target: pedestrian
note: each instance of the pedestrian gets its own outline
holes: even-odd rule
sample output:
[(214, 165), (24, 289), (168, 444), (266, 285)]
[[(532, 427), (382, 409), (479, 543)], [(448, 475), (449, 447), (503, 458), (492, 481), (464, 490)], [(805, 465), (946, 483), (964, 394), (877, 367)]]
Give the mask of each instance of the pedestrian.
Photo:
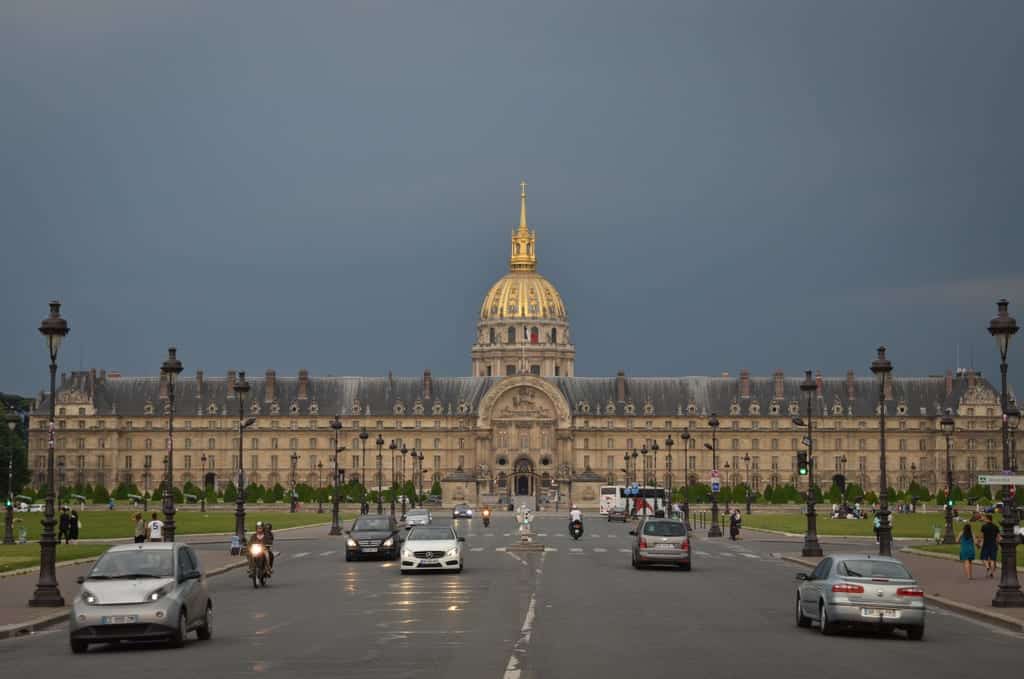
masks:
[(963, 565), (964, 572), (969, 581), (972, 579), (972, 567), (973, 561), (976, 557), (974, 536), (970, 524), (966, 522), (962, 529), (959, 541), (960, 549), (959, 558)]
[(67, 506), (62, 506), (61, 510), (61, 514), (59, 518), (58, 531), (58, 542), (59, 544), (62, 540), (66, 545), (70, 536), (70, 519)]
[(738, 509), (735, 509), (730, 512), (729, 518), (730, 524), (729, 528), (730, 534), (730, 540), (735, 541), (739, 535), (741, 524), (741, 517)]
[(993, 522), (993, 518), (991, 514), (986, 514), (983, 519), (983, 523), (980, 529), (981, 537), (980, 558), (984, 564), (988, 578), (994, 578), (996, 565), (999, 530)]
[(137, 544), (145, 542), (147, 530), (146, 522), (144, 521), (141, 513), (136, 513), (133, 518), (134, 520), (134, 542)]
[(71, 510), (69, 520), (69, 541), (77, 541), (79, 537), (80, 523), (78, 514), (76, 510)]
[(873, 528), (875, 536), (876, 543), (879, 543), (879, 533), (881, 525), (881, 520), (876, 510), (873, 521)]
[(164, 523), (159, 520), (157, 512), (152, 512), (152, 520), (147, 525), (147, 529), (146, 533), (147, 537), (150, 542), (162, 542), (163, 538), (162, 534)]

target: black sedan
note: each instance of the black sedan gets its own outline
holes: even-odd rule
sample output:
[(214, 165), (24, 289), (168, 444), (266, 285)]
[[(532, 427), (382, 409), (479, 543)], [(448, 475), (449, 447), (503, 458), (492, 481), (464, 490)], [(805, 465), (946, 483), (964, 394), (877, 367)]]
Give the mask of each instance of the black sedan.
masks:
[(357, 519), (350, 530), (346, 532), (346, 562), (365, 556), (382, 557), (388, 560), (398, 559), (402, 541), (399, 524), (392, 517), (385, 515), (364, 515)]
[(473, 517), (473, 510), (468, 504), (460, 503), (453, 508), (452, 514), (452, 518), (455, 519), (465, 518), (470, 519)]

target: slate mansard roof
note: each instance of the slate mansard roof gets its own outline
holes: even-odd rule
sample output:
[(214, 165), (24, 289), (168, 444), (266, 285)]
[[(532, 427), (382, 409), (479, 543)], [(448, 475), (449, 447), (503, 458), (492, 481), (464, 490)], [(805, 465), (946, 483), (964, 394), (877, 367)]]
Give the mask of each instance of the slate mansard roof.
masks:
[[(559, 389), (576, 416), (627, 416), (661, 418), (696, 416), (791, 416), (790, 409), (795, 403), (803, 414), (807, 400), (800, 390), (801, 377), (750, 377), (744, 372), (738, 377), (562, 377), (540, 378)], [(247, 415), (272, 416), (358, 416), (377, 419), (392, 416), (476, 416), (483, 396), (504, 377), (369, 377), (279, 377), (269, 373), (264, 377), (247, 377), (251, 389), (246, 399)], [(164, 414), (160, 377), (110, 377), (91, 371), (71, 373), (58, 387), (58, 405), (75, 405), (90, 399), (98, 415), (140, 416)], [(888, 414), (939, 417), (947, 407), (955, 409), (972, 384), (994, 394), (996, 390), (986, 380), (968, 375), (930, 377), (893, 377), (891, 387), (892, 399), (886, 403)], [(873, 377), (817, 377), (819, 388), (814, 401), (816, 414), (864, 417), (876, 415), (878, 387)], [(178, 378), (175, 390), (176, 412), (179, 416), (238, 416), (238, 406), (227, 377), (202, 377)], [(41, 393), (35, 412), (47, 412), (47, 397)], [(72, 398), (63, 402), (65, 391)]]

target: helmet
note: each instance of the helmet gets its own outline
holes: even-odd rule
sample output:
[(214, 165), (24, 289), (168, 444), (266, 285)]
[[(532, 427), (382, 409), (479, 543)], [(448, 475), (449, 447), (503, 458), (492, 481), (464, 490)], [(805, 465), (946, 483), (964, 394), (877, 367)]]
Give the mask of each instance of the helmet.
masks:
[(574, 510), (578, 509), (577, 505), (573, 503), (572, 508)]
[(263, 528), (264, 525), (262, 521), (257, 521), (256, 525), (256, 529), (258, 530), (262, 528)]

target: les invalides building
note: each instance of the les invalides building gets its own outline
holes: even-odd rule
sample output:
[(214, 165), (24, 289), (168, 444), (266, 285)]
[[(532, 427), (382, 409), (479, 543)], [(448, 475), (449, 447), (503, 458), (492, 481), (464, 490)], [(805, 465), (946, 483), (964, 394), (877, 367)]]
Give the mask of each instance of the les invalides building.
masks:
[[(743, 369), (735, 376), (655, 377), (576, 377), (574, 346), (567, 307), (554, 285), (537, 271), (537, 235), (528, 227), (524, 183), (519, 226), (512, 232), (509, 270), (484, 296), (472, 349), (472, 376), (360, 377), (316, 377), (301, 369), (296, 376), (251, 375), (243, 412), (256, 420), (243, 434), (245, 482), (290, 487), (294, 454), (296, 482), (316, 486), (332, 469), (336, 434), (331, 420), (340, 420), (338, 463), (349, 479), (361, 479), (370, 489), (378, 487), (377, 458), (381, 454), (382, 486), (392, 483), (392, 456), (402, 470), (401, 446), (423, 453), (424, 488), (440, 480), (445, 502), (494, 500), (494, 496), (515, 495), (517, 504), (550, 497), (557, 490), (585, 508), (596, 506), (601, 485), (626, 483), (626, 455), (630, 455), (630, 478), (643, 482), (641, 454), (634, 473), (631, 452), (647, 447), (648, 485), (708, 483), (712, 467), (710, 415), (717, 414), (717, 465), (727, 486), (749, 481), (754, 490), (797, 482), (796, 456), (805, 434), (791, 420), (806, 413), (803, 375), (753, 376)], [(163, 474), (168, 411), (167, 386), (160, 376), (124, 377), (96, 369), (61, 376), (57, 393), (56, 455), (67, 485), (92, 483), (112, 488), (122, 482), (155, 488)], [(892, 377), (886, 395), (889, 486), (904, 489), (914, 480), (935, 490), (945, 485), (945, 440), (938, 423), (948, 407), (954, 413), (953, 464), (955, 482), (966, 490), (980, 473), (997, 470), (1001, 461), (997, 391), (974, 372), (925, 377)], [(175, 389), (174, 483), (221, 488), (238, 478), (239, 402), (231, 386), (240, 378), (233, 370), (214, 377), (200, 372), (178, 378)], [(857, 377), (852, 370), (842, 377), (814, 376), (815, 476), (826, 489), (836, 472), (870, 491), (879, 485), (878, 385), (873, 377)], [(48, 395), (40, 393), (31, 421), (30, 458), (34, 486), (45, 482)], [(405, 460), (405, 478), (413, 479), (411, 458)]]

